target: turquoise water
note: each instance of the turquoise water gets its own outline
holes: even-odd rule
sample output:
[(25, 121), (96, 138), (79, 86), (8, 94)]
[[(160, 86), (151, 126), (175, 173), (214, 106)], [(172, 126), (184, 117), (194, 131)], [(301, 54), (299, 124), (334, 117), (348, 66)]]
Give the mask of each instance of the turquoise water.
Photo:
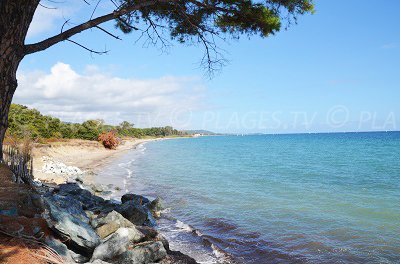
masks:
[[(256, 263), (400, 263), (400, 132), (383, 133), (355, 133), (243, 136), (225, 136), (167, 140), (145, 144), (140, 150), (129, 153), (118, 163), (132, 174), (124, 180), (128, 190), (151, 196), (159, 195), (164, 199), (167, 208), (164, 220), (160, 220), (160, 227), (171, 240), (174, 247), (190, 254), (205, 263), (221, 262)], [(121, 171), (121, 177), (127, 176)]]

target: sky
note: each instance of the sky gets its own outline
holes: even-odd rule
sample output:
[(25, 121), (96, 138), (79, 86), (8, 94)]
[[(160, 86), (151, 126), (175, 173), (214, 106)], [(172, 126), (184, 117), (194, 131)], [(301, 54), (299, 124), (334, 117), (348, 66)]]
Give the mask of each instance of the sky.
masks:
[[(179, 129), (204, 129), (222, 133), (291, 133), (400, 130), (400, 19), (398, 15), (400, 0), (347, 0), (329, 1), (315, 0), (316, 14), (299, 17), (298, 23), (267, 38), (254, 37), (218, 43), (228, 63), (210, 78), (199, 64), (203, 54), (202, 47), (190, 47), (172, 42), (173, 46), (163, 51), (157, 46), (147, 46), (137, 32), (127, 35), (116, 32), (123, 40), (116, 40), (97, 30), (90, 30), (73, 37), (75, 41), (97, 50), (109, 50), (105, 55), (92, 54), (69, 42), (61, 43), (42, 52), (29, 55), (22, 61), (17, 74), (19, 85), (13, 101), (31, 107), (69, 122), (81, 122), (88, 119), (104, 119), (107, 123), (116, 124), (126, 120), (140, 127), (171, 125)], [(61, 4), (43, 1), (44, 5), (58, 7), (54, 9), (39, 8), (36, 12), (26, 42), (33, 43), (58, 33), (66, 18), (77, 24), (90, 17), (91, 12), (82, 0), (72, 0)], [(94, 15), (104, 14), (108, 7), (105, 2)], [(105, 27), (112, 29), (114, 23), (108, 23)]]

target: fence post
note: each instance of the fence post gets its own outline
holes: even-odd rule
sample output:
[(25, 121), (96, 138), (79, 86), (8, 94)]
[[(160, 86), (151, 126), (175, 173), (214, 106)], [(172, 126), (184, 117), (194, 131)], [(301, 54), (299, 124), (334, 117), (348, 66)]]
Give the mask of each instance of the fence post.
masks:
[(17, 183), (22, 183), (31, 184), (33, 180), (33, 163), (32, 156), (28, 153), (24, 154), (19, 151), (18, 148), (9, 145), (3, 146), (3, 163), (8, 165), (11, 170), (15, 174)]

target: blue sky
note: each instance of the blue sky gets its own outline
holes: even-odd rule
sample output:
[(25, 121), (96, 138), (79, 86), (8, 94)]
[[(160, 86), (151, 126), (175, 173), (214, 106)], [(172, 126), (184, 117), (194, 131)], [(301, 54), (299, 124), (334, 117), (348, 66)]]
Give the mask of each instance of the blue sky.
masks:
[[(134, 122), (138, 126), (154, 126), (171, 124), (179, 129), (206, 129), (218, 132), (251, 133), (257, 132), (268, 133), (391, 130), (399, 130), (400, 120), (400, 18), (398, 14), (400, 2), (395, 0), (375, 1), (321, 1), (316, 1), (316, 14), (300, 17), (298, 23), (267, 39), (256, 37), (221, 43), (221, 47), (226, 51), (227, 65), (211, 79), (207, 78), (198, 63), (203, 51), (198, 47), (187, 47), (176, 44), (166, 53), (161, 53), (157, 47), (142, 48), (143, 42), (135, 43), (138, 35), (121, 36), (123, 41), (114, 40), (100, 32), (93, 30), (72, 38), (93, 48), (111, 50), (107, 55), (93, 55), (68, 42), (57, 45), (43, 52), (27, 56), (22, 63), (18, 73), (20, 85), (13, 102), (25, 104), (68, 121), (80, 121), (89, 118), (103, 118), (109, 123), (117, 123), (123, 120)], [(76, 24), (91, 13), (78, 1), (71, 5), (59, 6), (59, 10), (38, 10), (27, 43), (38, 41), (59, 31), (65, 17), (71, 17)]]

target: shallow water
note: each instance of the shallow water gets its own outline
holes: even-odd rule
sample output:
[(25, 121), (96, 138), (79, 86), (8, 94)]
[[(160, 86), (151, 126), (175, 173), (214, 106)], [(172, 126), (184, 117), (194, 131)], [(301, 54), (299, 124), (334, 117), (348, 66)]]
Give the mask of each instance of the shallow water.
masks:
[(129, 152), (105, 170), (100, 177), (121, 186), (128, 191), (139, 193), (152, 197), (161, 196), (168, 207), (159, 227), (172, 242), (172, 247), (193, 256), (203, 263), (231, 262), (250, 263), (400, 263), (400, 132), (380, 133), (301, 134), (295, 135), (227, 136), (168, 140), (141, 145), (138, 150)]

